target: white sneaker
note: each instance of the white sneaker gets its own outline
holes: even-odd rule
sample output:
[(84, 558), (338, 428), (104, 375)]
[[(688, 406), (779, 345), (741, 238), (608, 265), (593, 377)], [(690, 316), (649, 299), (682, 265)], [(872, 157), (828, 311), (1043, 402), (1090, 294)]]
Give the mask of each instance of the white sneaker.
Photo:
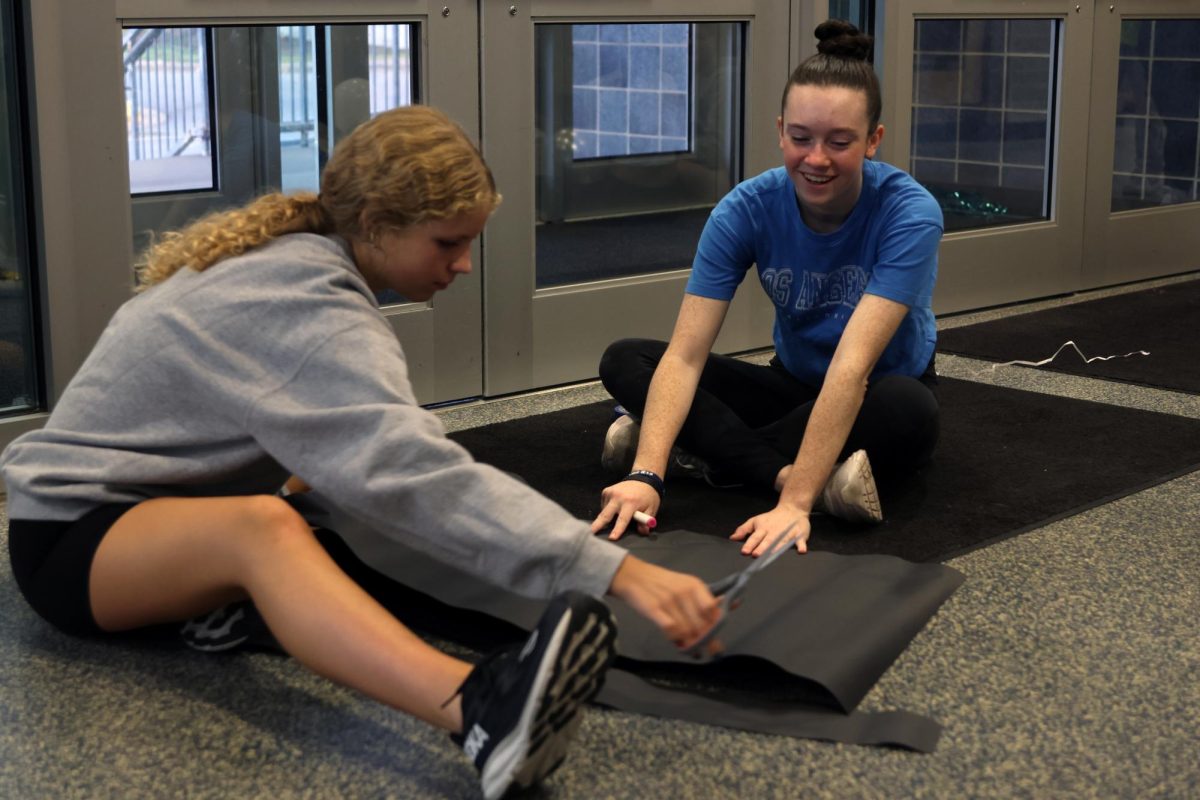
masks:
[(818, 508), (828, 514), (851, 522), (868, 523), (878, 523), (883, 521), (881, 506), (871, 467), (865, 450), (858, 450), (835, 469), (820, 496)]
[(632, 467), (637, 451), (640, 426), (630, 415), (624, 414), (616, 419), (610, 426), (605, 437), (600, 464), (608, 472), (624, 475), (628, 473)]

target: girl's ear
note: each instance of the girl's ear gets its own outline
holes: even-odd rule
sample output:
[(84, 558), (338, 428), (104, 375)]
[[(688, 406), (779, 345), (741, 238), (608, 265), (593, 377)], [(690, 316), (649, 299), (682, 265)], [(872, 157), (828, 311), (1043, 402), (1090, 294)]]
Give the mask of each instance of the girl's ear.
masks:
[(873, 133), (868, 136), (866, 154), (867, 158), (873, 158), (884, 137), (884, 125), (878, 125)]
[(359, 236), (362, 240), (374, 246), (378, 243), (380, 232), (376, 221), (370, 213), (364, 208), (360, 213), (358, 218)]

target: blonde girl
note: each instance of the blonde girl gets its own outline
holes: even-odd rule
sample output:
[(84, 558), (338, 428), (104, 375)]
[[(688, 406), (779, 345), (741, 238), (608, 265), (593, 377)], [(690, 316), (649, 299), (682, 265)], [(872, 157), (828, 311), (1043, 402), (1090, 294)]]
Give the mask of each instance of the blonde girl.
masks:
[[(216, 214), (162, 238), (139, 265), (139, 293), (119, 309), (42, 428), (15, 441), (0, 458), (8, 493), (10, 553), (18, 586), (36, 612), (67, 633), (97, 636), (196, 617), (248, 598), (282, 647), (313, 671), (452, 732), (479, 768), (487, 797), (536, 781), (558, 764), (578, 720), (578, 705), (597, 691), (614, 648), (611, 618), (597, 597), (609, 592), (627, 600), (682, 646), (697, 640), (715, 620), (715, 602), (700, 580), (649, 565), (590, 535), (587, 525), (518, 482), (471, 459), (415, 401), (402, 348), (378, 309), (374, 292), (390, 289), (411, 300), (426, 300), (472, 270), (468, 249), (501, 199), (478, 151), (456, 124), (431, 107), (407, 107), (377, 115), (338, 145), (323, 172), (320, 194), (268, 195), (241, 209)], [(277, 491), (290, 475), (315, 488), (387, 537), (408, 541), (526, 595), (555, 598), (528, 646), (473, 667), (424, 644), (344, 573)], [(553, 709), (547, 698), (560, 692), (573, 699)], [(581, 647), (561, 648), (564, 637), (579, 637)]]

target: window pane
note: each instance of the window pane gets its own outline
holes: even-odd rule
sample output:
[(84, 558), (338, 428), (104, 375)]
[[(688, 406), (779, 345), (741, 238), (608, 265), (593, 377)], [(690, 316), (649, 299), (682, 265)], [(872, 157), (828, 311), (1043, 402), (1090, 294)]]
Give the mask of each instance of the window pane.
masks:
[(413, 104), (414, 83), (412, 35), (414, 26), (405, 24), (368, 25), (370, 69), (370, 109), (372, 115), (388, 109)]
[[(364, 111), (372, 116), (382, 111), (412, 103), (414, 86), (412, 39), (412, 26), (407, 24), (380, 24), (365, 26), (329, 26), (333, 34), (327, 38), (328, 54), (342, 66), (346, 61), (362, 63), (363, 69), (340, 80), (332, 88), (335, 108), (358, 123), (365, 120)], [(317, 61), (318, 31), (323, 29), (316, 26), (281, 26), (278, 30), (278, 60), (280, 123), (280, 153), (283, 191), (317, 190), (321, 163), (318, 130)], [(337, 129), (346, 130), (344, 122)]]
[(0, 415), (26, 412), (39, 406), (33, 318), (33, 293), (27, 245), (25, 218), (26, 200), (22, 187), (20, 143), (24, 128), (17, 100), (18, 92), (13, 60), (12, 38), (15, 34), (7, 3), (0, 14), (0, 65), (4, 71), (0, 78)]
[[(242, 205), (267, 191), (317, 191), (321, 169), (337, 141), (374, 114), (415, 101), (415, 24), (381, 24), (363, 25), (321, 24), (125, 30), (127, 102), (130, 109), (130, 146), (135, 244), (139, 251), (149, 242), (151, 233), (178, 229), (204, 214)], [(183, 148), (162, 144), (183, 136), (179, 131), (202, 131)], [(208, 108), (220, 109), (209, 135)], [(405, 302), (394, 293), (379, 297), (383, 303)]]
[(1123, 20), (1119, 53), (1117, 114), (1115, 129), (1111, 211), (1178, 204), (1200, 200), (1198, 185), (1200, 178), (1200, 92), (1200, 20), (1147, 20)]
[(875, 0), (829, 0), (829, 18), (849, 21), (866, 34), (874, 35), (876, 4)]
[(1050, 192), (1058, 23), (1052, 20), (940, 19), (916, 21), (915, 31), (911, 165), (913, 176), (929, 189), (942, 206), (948, 232), (1050, 218)]
[(214, 175), (209, 94), (209, 47), (203, 28), (138, 28), (123, 30), (123, 57), (131, 188), (134, 194), (171, 191), (206, 190), (214, 188)]
[(281, 176), (281, 189), (286, 192), (301, 190), (318, 191), (319, 153), (318, 143), (316, 51), (315, 28), (311, 26), (281, 26), (278, 30), (278, 70), (280, 115), (279, 119)]
[[(369, 93), (369, 112), (371, 116), (392, 108), (414, 103), (415, 79), (414, 68), (415, 56), (412, 44), (415, 26), (405, 24), (367, 25)], [(382, 305), (393, 305), (408, 302), (401, 294), (389, 289), (376, 293), (376, 299)]]
[(537, 120), (537, 181), (536, 286), (541, 287), (690, 267), (699, 234), (713, 205), (734, 185), (739, 175), (744, 30), (740, 23), (541, 24), (535, 28)]
[(685, 152), (690, 150), (691, 119), (690, 98), (691, 35), (687, 23), (639, 24), (572, 25), (573, 153), (574, 160), (658, 153)]

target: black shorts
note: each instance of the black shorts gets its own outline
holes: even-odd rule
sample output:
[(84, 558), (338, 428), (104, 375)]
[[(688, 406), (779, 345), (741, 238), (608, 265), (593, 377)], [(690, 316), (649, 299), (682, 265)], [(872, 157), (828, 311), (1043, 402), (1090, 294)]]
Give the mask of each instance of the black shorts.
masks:
[(102, 633), (94, 619), (90, 605), (89, 582), (91, 566), (98, 546), (113, 524), (135, 503), (102, 505), (75, 521), (48, 521), (10, 520), (8, 536), (10, 558), (17, 586), (31, 606), (38, 614), (64, 632), (81, 635)]

